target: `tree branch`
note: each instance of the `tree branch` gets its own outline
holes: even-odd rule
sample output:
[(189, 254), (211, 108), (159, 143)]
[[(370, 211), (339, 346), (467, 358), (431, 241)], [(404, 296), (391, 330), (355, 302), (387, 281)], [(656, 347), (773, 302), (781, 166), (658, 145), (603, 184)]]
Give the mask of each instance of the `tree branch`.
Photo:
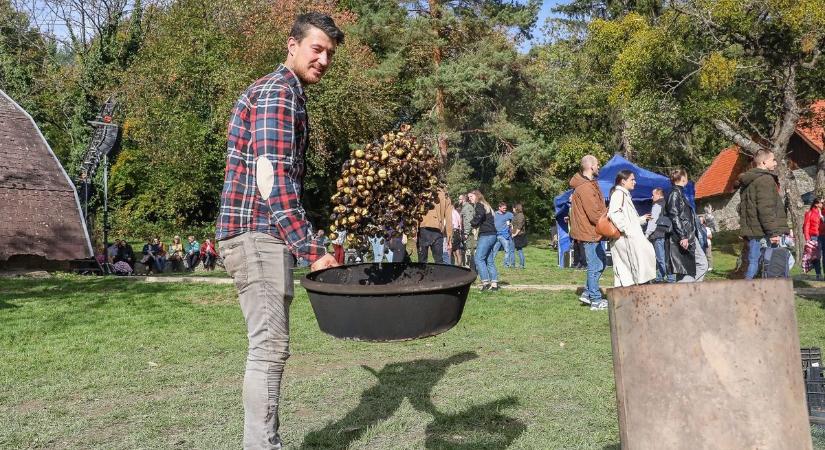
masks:
[(716, 119), (712, 121), (715, 128), (726, 137), (738, 145), (748, 153), (752, 155), (764, 147), (746, 135), (734, 125), (726, 120)]

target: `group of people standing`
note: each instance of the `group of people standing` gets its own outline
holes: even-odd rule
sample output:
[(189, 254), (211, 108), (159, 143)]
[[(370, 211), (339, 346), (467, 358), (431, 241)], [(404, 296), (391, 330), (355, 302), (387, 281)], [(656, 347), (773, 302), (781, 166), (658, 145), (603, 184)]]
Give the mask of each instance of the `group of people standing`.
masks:
[[(708, 257), (710, 246), (709, 231), (688, 200), (685, 191), (688, 181), (688, 173), (683, 169), (672, 170), (670, 174), (671, 187), (666, 196), (663, 187), (653, 189), (651, 214), (639, 215), (632, 200), (632, 192), (636, 185), (636, 176), (631, 170), (622, 170), (617, 174), (607, 204), (598, 183), (599, 161), (591, 154), (582, 159), (580, 172), (573, 176), (569, 184), (573, 189), (569, 220), (570, 236), (580, 242), (586, 259), (587, 275), (584, 291), (580, 297), (582, 303), (590, 305), (591, 310), (607, 309), (607, 301), (602, 297), (599, 281), (606, 264), (605, 239), (597, 230), (600, 221), (608, 220), (618, 231), (618, 236), (608, 239), (611, 251), (615, 286), (628, 286), (653, 282), (702, 282), (709, 268)], [(747, 256), (746, 280), (754, 278), (759, 270), (763, 246), (780, 245), (782, 236), (789, 234), (784, 203), (778, 192), (778, 178), (775, 173), (776, 161), (772, 152), (763, 149), (754, 156), (755, 167), (740, 176), (738, 182), (741, 195), (740, 213), (741, 235), (746, 244)], [(809, 229), (812, 235), (815, 229), (812, 225)]]

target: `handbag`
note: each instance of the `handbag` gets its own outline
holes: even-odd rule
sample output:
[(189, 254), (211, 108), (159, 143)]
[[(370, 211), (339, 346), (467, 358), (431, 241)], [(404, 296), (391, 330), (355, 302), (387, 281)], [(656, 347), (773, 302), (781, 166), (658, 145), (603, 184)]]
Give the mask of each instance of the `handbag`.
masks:
[[(606, 211), (598, 220), (596, 224), (595, 229), (596, 233), (608, 239), (613, 240), (618, 239), (621, 235), (621, 233), (608, 217), (608, 212)], [(623, 195), (622, 208), (624, 205), (624, 193)]]

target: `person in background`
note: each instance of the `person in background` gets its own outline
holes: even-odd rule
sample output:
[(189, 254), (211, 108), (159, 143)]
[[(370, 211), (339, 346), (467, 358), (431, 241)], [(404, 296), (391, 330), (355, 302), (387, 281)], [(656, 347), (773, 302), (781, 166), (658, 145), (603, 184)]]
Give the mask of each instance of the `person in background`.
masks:
[[(659, 222), (662, 217), (662, 211), (665, 203), (664, 196), (664, 189), (657, 187), (652, 190), (652, 207), (649, 220), (647, 222), (645, 230), (645, 236), (653, 245), (655, 253), (657, 274), (655, 280), (657, 282), (675, 282), (674, 276), (668, 273), (668, 268), (666, 248), (666, 233), (668, 226)], [(670, 221), (666, 217), (663, 221)]]
[(155, 236), (152, 242), (153, 248), (155, 251), (155, 260), (156, 266), (158, 273), (166, 272), (167, 262), (167, 251), (166, 247), (158, 236)]
[(452, 263), (460, 266), (464, 266), (464, 240), (463, 219), (459, 211), (461, 206), (459, 202), (452, 209), (452, 222), (453, 228), (451, 248), (452, 248)]
[(107, 262), (111, 264), (114, 264), (114, 260), (117, 255), (118, 249), (118, 244), (121, 240), (117, 240), (111, 244), (107, 249), (107, 253), (106, 254), (107, 258)]
[(323, 229), (319, 229), (317, 232), (315, 237), (319, 244), (325, 248), (326, 248), (329, 242), (329, 238), (325, 235), (325, 231)]
[(134, 270), (135, 261), (135, 257), (133, 249), (129, 243), (124, 240), (118, 240), (118, 250), (116, 255), (114, 259), (114, 263), (123, 262), (129, 265), (131, 269), (130, 272)]
[(512, 225), (513, 213), (507, 211), (507, 204), (504, 202), (500, 202), (497, 210), (494, 215), (494, 219), (497, 232), (497, 241), (493, 249), (493, 254), (497, 255), (498, 251), (503, 248), (505, 252), (504, 267), (509, 268), (514, 267), (514, 248), (512, 240)]
[(475, 216), (471, 223), (473, 227), (478, 229), (478, 235), (475, 256), (475, 265), (482, 284), (481, 291), (499, 291), (497, 271), (495, 265), (495, 254), (492, 249), (497, 241), (497, 234), (491, 206), (486, 201), (480, 191), (476, 190), (469, 194), (469, 201), (475, 205)]
[(438, 189), (438, 202), (424, 215), (419, 224), (417, 240), (418, 258), (419, 262), (426, 263), (428, 259), (428, 252), (432, 252), (434, 262), (440, 264), (444, 262), (444, 244), (445, 238), (448, 246), (451, 244), (453, 228), (452, 219), (452, 205), (443, 189)]
[(200, 244), (195, 240), (194, 236), (188, 236), (188, 241), (185, 246), (187, 269), (193, 272), (199, 263), (200, 259)]
[(334, 259), (339, 265), (344, 263), (344, 245), (346, 238), (346, 230), (339, 230), (337, 233), (338, 235), (336, 239), (332, 241)]
[(704, 215), (699, 215), (698, 217), (700, 224), (700, 229), (703, 239), (703, 250), (705, 251), (708, 262), (708, 272), (713, 271), (712, 261), (713, 263), (712, 252), (712, 243), (713, 233), (710, 227), (708, 226), (707, 221)]
[(373, 263), (380, 263), (383, 261), (385, 254), (385, 246), (386, 242), (383, 236), (376, 235), (369, 238), (373, 253)]
[(677, 276), (678, 282), (688, 282), (703, 281), (708, 265), (699, 235), (698, 224), (694, 210), (689, 203), (685, 194), (684, 189), (688, 182), (687, 172), (683, 169), (673, 169), (670, 175), (672, 187), (665, 204), (664, 214), (668, 217), (672, 225), (669, 244), (670, 266), (671, 273)]
[(200, 249), (201, 259), (203, 263), (204, 269), (207, 271), (213, 271), (215, 267), (216, 261), (218, 254), (215, 248), (214, 244), (211, 239), (207, 238), (201, 246)]
[(571, 197), (570, 218), (570, 238), (580, 241), (583, 247), (587, 265), (587, 275), (584, 292), (579, 298), (580, 302), (591, 306), (598, 310), (607, 309), (607, 301), (603, 298), (599, 285), (599, 281), (606, 265), (606, 255), (602, 242), (602, 236), (597, 233), (595, 228), (598, 221), (607, 211), (604, 197), (598, 184), (599, 162), (593, 155), (587, 155), (582, 158), (580, 172), (574, 175), (570, 181), (570, 185), (573, 190)]
[(185, 255), (184, 248), (180, 236), (176, 235), (173, 239), (172, 243), (168, 246), (168, 261), (170, 265), (171, 270), (178, 272), (183, 271), (183, 263)]
[(656, 278), (656, 260), (653, 245), (646, 239), (642, 226), (652, 215), (639, 216), (632, 200), (631, 191), (635, 189), (636, 181), (635, 175), (631, 170), (619, 170), (610, 197), (608, 212), (609, 219), (621, 233), (618, 238), (610, 241), (614, 275), (614, 286), (623, 287), (646, 283)]
[(158, 273), (156, 260), (157, 256), (156, 252), (158, 247), (153, 244), (153, 239), (147, 239), (147, 240), (142, 249), (142, 258), (140, 262), (145, 266), (146, 273)]
[(527, 244), (527, 224), (525, 215), (523, 211), (523, 205), (520, 203), (516, 203), (513, 209), (514, 211), (514, 216), (512, 221), (513, 237), (513, 245), (518, 256), (520, 265), (519, 269), (525, 269), (525, 258), (523, 249)]
[(464, 233), (464, 267), (474, 268), (474, 254), (476, 247), (476, 232), (472, 225), (472, 221), (475, 215), (475, 207), (468, 199), (468, 194), (462, 194), (460, 197), (460, 210), (462, 221), (462, 226)]
[[(806, 243), (806, 251), (803, 260), (803, 267), (810, 269), (811, 266), (815, 271), (817, 281), (822, 280), (821, 261), (822, 248), (823, 240), (821, 234), (825, 227), (822, 223), (823, 219), (822, 215), (823, 201), (821, 198), (815, 198), (808, 211), (805, 213), (803, 225), (803, 233)], [(810, 255), (807, 249), (811, 248)]]
[(745, 279), (754, 279), (759, 269), (761, 253), (761, 239), (766, 239), (772, 245), (779, 245), (782, 236), (789, 233), (784, 202), (779, 192), (779, 185), (778, 176), (775, 171), (777, 164), (774, 153), (766, 148), (758, 151), (754, 157), (755, 167), (739, 176), (740, 194), (741, 201), (739, 207), (740, 229), (740, 236), (747, 241), (748, 249), (748, 266), (745, 275)]

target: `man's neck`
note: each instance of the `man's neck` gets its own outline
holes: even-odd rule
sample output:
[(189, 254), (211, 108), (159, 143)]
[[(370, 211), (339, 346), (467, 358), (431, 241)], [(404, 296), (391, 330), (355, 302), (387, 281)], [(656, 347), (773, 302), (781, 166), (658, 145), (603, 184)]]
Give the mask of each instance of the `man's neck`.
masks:
[(594, 179), (593, 175), (592, 171), (583, 171), (581, 175), (590, 180)]

